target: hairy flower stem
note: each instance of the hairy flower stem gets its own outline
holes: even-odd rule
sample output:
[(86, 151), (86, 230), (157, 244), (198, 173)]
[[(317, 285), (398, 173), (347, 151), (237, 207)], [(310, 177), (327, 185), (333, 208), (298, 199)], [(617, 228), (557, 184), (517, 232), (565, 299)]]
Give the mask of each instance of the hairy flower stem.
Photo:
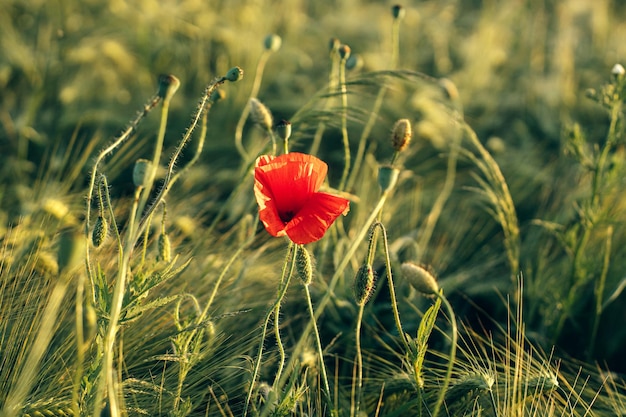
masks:
[(603, 310), (603, 298), (606, 281), (610, 264), (612, 242), (613, 230), (613, 226), (609, 226), (607, 229), (607, 234), (605, 243), (603, 264), (600, 276), (594, 287), (595, 303), (595, 312), (593, 325), (590, 339), (590, 343), (588, 351), (588, 359), (591, 363), (594, 356), (595, 346), (600, 320)]
[(451, 344), (450, 353), (448, 359), (448, 365), (445, 378), (439, 391), (439, 395), (432, 414), (432, 417), (437, 417), (444, 401), (446, 392), (450, 383), (453, 368), (456, 357), (456, 353), (458, 334), (456, 321), (456, 317), (453, 310), (446, 297), (444, 296), (442, 291), (441, 291), (435, 295), (442, 301), (447, 311), (451, 326)]
[(341, 126), (344, 151), (344, 167), (341, 179), (338, 188), (339, 191), (344, 191), (348, 175), (351, 165), (351, 156), (348, 133), (347, 126), (347, 120), (348, 102), (346, 82), (346, 59), (341, 59), (339, 70), (339, 78), (341, 94), (342, 104)]
[[(339, 70), (340, 60), (338, 53), (333, 49), (330, 54), (331, 58), (331, 67), (329, 75), (329, 79), (327, 88), (330, 95), (334, 94), (337, 88), (337, 74)], [(317, 155), (320, 147), (322, 138), (326, 127), (325, 123), (321, 120), (318, 124), (309, 153), (313, 155)], [(330, 108), (331, 102), (331, 98), (326, 98), (324, 103), (323, 110), (326, 111)]]
[(391, 305), (397, 330), (405, 348), (406, 353), (410, 353), (410, 348), (405, 334), (403, 330), (399, 314), (398, 305), (395, 290), (395, 286), (393, 280), (393, 276), (391, 268), (391, 264), (386, 229), (382, 223), (378, 221), (372, 225), (372, 229), (377, 228), (381, 230), (385, 256), (385, 263), (388, 283), (391, 301)]
[[(197, 110), (190, 125), (178, 145), (169, 163), (163, 185), (153, 202), (144, 213), (139, 209), (142, 197), (138, 195), (135, 201), (135, 205), (131, 211), (126, 237), (120, 256), (121, 260), (118, 265), (118, 274), (112, 297), (111, 308), (109, 315), (109, 322), (104, 339), (104, 360), (102, 372), (97, 388), (93, 416), (99, 417), (105, 395), (108, 399), (111, 417), (116, 417), (120, 416), (116, 378), (113, 365), (114, 347), (119, 327), (119, 322), (130, 264), (130, 260), (137, 240), (149, 224), (152, 214), (170, 190), (174, 167), (178, 160), (183, 148), (186, 146), (206, 107), (214, 90), (228, 79), (223, 75), (210, 83), (205, 90)], [(165, 122), (161, 120), (161, 130), (165, 130)], [(150, 189), (145, 189), (143, 195), (149, 195)], [(166, 118), (168, 112), (162, 112), (162, 117)], [(164, 108), (169, 108), (169, 104), (164, 104)], [(157, 155), (155, 151), (155, 159)]]
[(359, 305), (359, 310), (357, 318), (356, 326), (355, 339), (356, 359), (357, 363), (357, 387), (355, 412), (350, 414), (359, 417), (361, 399), (362, 397), (363, 375), (363, 362), (361, 344), (361, 331), (363, 315), (364, 311), (365, 303)]
[(85, 259), (87, 270), (89, 280), (93, 282), (93, 278), (90, 259), (90, 249), (89, 242), (90, 238), (91, 204), (93, 197), (99, 165), (104, 159), (107, 156), (122, 144), (131, 134), (137, 127), (144, 117), (160, 102), (161, 98), (158, 94), (152, 97), (135, 119), (133, 119), (125, 131), (108, 146), (99, 153), (94, 163), (90, 178), (87, 196), (85, 223), (85, 236), (86, 240)]
[[(553, 340), (555, 344), (561, 334), (566, 321), (569, 317), (572, 307), (576, 304), (579, 288), (587, 282), (587, 276), (582, 265), (586, 247), (590, 238), (593, 226), (582, 225), (583, 230), (581, 238), (576, 243), (570, 269), (570, 281), (568, 294), (563, 304), (563, 312), (560, 317), (557, 325)], [(622, 106), (621, 102), (617, 102), (611, 109), (611, 118), (605, 144), (595, 162), (592, 177), (591, 193), (586, 203), (586, 207), (590, 214), (595, 215), (601, 203), (601, 185), (603, 182), (606, 162), (609, 154), (617, 139), (617, 128), (620, 117)]]
[(250, 98), (256, 98), (258, 94), (263, 76), (264, 70), (268, 59), (273, 51), (267, 49), (262, 52), (257, 65), (256, 71), (248, 101), (241, 114), (236, 127), (234, 140), (236, 149), (244, 161), (248, 160), (250, 156), (243, 145), (243, 129), (246, 121), (250, 113), (251, 108), (250, 103)]
[[(244, 409), (243, 417), (247, 416), (248, 408), (250, 404), (254, 390), (254, 386), (260, 370), (264, 343), (270, 318), (276, 313), (277, 306), (279, 306), (283, 299), (288, 287), (296, 265), (296, 245), (292, 242), (290, 242), (283, 266), (280, 282), (276, 299), (273, 305), (267, 312), (265, 317), (262, 331), (259, 346), (246, 401)], [(281, 361), (284, 366), (284, 348), (281, 351)], [(276, 381), (283, 378), (277, 378), (274, 384), (274, 391), (276, 388)], [(275, 323), (279, 320), (278, 316), (274, 317)], [(277, 375), (282, 373), (282, 369), (279, 369)], [(281, 339), (278, 332), (277, 340)]]
[[(350, 247), (349, 246), (329, 282), (328, 287), (323, 297), (319, 302), (314, 317), (319, 318), (334, 295), (334, 290), (343, 275), (346, 268), (360, 245), (366, 237), (371, 226), (382, 209), (388, 198), (392, 189), (390, 188), (382, 193), (376, 205), (372, 210), (368, 218), (361, 229), (355, 236)], [(312, 331), (312, 327), (316, 324), (314, 320), (309, 320), (309, 322), (303, 331), (294, 349), (287, 365), (286, 369), (290, 370), (294, 369), (296, 360), (299, 352), (303, 349), (307, 341), (307, 335)], [(289, 371), (281, 377), (281, 379), (275, 388), (280, 390), (286, 384)]]
[[(324, 386), (324, 392), (329, 410), (334, 410), (331, 392), (324, 360), (324, 354), (318, 329), (315, 312), (313, 308), (312, 301), (309, 289), (309, 285), (305, 283), (304, 287), (307, 300), (308, 308), (313, 326), (312, 326), (316, 342), (316, 346), (318, 351), (321, 374)], [(335, 415), (336, 411), (332, 411), (331, 414)]]

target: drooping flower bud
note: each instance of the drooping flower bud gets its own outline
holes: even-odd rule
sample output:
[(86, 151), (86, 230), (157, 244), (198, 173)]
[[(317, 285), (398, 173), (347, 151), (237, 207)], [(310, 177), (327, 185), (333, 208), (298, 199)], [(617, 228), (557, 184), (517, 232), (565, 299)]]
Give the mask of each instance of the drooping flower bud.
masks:
[(356, 274), (354, 284), (354, 294), (357, 305), (361, 306), (366, 304), (370, 298), (375, 288), (375, 274), (372, 267), (369, 263), (364, 263), (359, 269)]
[(95, 248), (100, 247), (106, 238), (108, 233), (108, 223), (105, 217), (104, 218), (101, 214), (96, 220), (92, 234), (92, 242)]
[(436, 295), (439, 291), (439, 286), (433, 274), (424, 267), (410, 262), (406, 262), (401, 265), (401, 269), (404, 277), (416, 290), (426, 295)]
[(307, 249), (303, 246), (297, 247), (296, 260), (296, 266), (297, 272), (301, 280), (304, 285), (308, 285), (312, 282), (313, 272), (312, 259)]

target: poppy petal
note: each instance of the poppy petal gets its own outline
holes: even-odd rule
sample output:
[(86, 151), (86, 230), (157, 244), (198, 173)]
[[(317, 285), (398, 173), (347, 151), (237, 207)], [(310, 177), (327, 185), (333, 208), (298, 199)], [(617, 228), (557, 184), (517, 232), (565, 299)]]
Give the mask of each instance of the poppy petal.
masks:
[(286, 223), (301, 209), (310, 198), (321, 186), (325, 178), (328, 167), (324, 162), (313, 156), (294, 152), (276, 157), (265, 155), (258, 158), (255, 170), (255, 193), (258, 188), (268, 198), (272, 200), (278, 214)]
[(273, 237), (285, 236), (285, 222), (280, 217), (270, 190), (269, 190), (260, 183), (255, 181), (254, 191), (258, 206), (259, 206), (259, 218), (264, 225), (266, 229)]
[(315, 193), (306, 204), (286, 226), (284, 230), (289, 238), (296, 244), (305, 244), (314, 242), (322, 238), (327, 230), (340, 214), (346, 214), (349, 210), (349, 200), (340, 197), (325, 193)]

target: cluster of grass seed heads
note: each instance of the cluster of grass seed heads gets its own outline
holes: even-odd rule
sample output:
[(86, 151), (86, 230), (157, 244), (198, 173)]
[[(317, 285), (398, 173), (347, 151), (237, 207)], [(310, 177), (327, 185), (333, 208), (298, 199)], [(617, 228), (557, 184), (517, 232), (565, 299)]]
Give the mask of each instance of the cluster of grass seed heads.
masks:
[(268, 132), (271, 131), (273, 124), (273, 118), (271, 113), (267, 107), (261, 102), (256, 98), (250, 98), (250, 107), (251, 115), (253, 122)]
[(412, 129), (410, 121), (405, 118), (396, 121), (392, 130), (392, 135), (391, 140), (393, 149), (397, 152), (401, 152), (405, 150), (411, 142), (412, 136)]

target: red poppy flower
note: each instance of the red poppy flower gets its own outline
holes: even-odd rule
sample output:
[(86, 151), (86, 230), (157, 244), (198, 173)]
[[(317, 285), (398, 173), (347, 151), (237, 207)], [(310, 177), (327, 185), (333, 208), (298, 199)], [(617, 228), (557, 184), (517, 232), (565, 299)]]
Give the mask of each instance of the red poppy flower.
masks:
[(327, 174), (327, 164), (314, 156), (293, 152), (276, 157), (268, 155), (261, 156), (256, 160), (254, 193), (259, 207), (260, 219), (269, 233), (276, 237), (287, 235), (295, 244), (306, 244), (319, 240), (330, 226), (340, 214), (346, 214), (349, 209), (349, 201), (343, 198), (323, 192), (318, 192)]

